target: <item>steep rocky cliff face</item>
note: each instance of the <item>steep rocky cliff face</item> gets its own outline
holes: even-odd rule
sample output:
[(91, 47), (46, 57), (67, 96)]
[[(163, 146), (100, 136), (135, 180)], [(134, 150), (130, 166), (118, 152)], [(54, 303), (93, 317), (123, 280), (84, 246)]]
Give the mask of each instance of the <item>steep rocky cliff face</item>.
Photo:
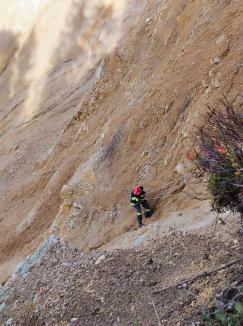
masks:
[[(98, 1), (94, 2), (72, 1), (65, 3), (61, 1), (47, 2), (36, 4), (13, 1), (3, 10), (3, 24), (1, 34), (1, 76), (0, 80), (1, 86), (0, 104), (1, 108), (1, 206), (1, 274), (13, 267), (20, 258), (14, 256), (23, 249), (23, 252), (30, 251), (40, 242), (44, 232), (52, 222), (60, 206), (60, 190), (73, 174), (78, 164), (78, 152), (70, 154), (64, 148), (71, 146), (73, 141), (68, 135), (64, 146), (62, 133), (75, 114), (79, 109), (81, 101), (101, 75), (105, 65), (101, 60), (105, 54), (112, 50), (145, 5), (143, 1), (136, 3), (126, 1), (117, 5), (111, 1)], [(21, 223), (27, 219), (31, 221), (33, 215), (39, 222), (35, 234), (30, 231), (23, 235)], [(19, 24), (13, 24), (13, 15), (16, 19)], [(32, 16), (36, 18), (33, 26)], [(12, 265), (9, 260), (13, 259)]]
[[(130, 188), (137, 183), (142, 183), (148, 191), (156, 190), (151, 194), (151, 203), (156, 209), (156, 214), (148, 223), (181, 219), (181, 225), (196, 223), (201, 216), (205, 217), (210, 209), (206, 201), (198, 203), (186, 196), (182, 190), (194, 182), (191, 174), (187, 173), (187, 178), (182, 180), (176, 171), (177, 164), (184, 161), (192, 145), (192, 127), (200, 121), (200, 113), (204, 111), (207, 103), (215, 105), (223, 93), (238, 106), (242, 106), (242, 6), (239, 1), (210, 0), (190, 1), (177, 0), (125, 1), (107, 1), (64, 1), (44, 2), (35, 8), (34, 24), (31, 19), (16, 30), (7, 30), (7, 21), (1, 30), (0, 61), (0, 118), (1, 152), (0, 173), (0, 280), (4, 281), (14, 269), (15, 265), (36, 248), (49, 233), (53, 233), (72, 246), (84, 250), (102, 247), (115, 247), (119, 242), (130, 241), (124, 234), (135, 225), (134, 214), (128, 206)], [(159, 187), (174, 181), (167, 193), (173, 197), (153, 199), (161, 195)], [(195, 189), (202, 191), (201, 186), (194, 185)]]

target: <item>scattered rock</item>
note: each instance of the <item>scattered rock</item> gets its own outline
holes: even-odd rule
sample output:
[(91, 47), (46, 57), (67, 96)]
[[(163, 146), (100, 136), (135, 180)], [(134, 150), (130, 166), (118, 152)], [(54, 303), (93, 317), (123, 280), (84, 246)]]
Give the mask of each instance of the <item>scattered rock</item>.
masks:
[(217, 78), (213, 80), (211, 80), (211, 85), (215, 88), (219, 88), (220, 87), (220, 83), (218, 79)]
[(181, 284), (177, 287), (180, 289), (187, 289), (188, 288), (188, 284), (186, 282)]
[(176, 171), (181, 174), (184, 174), (185, 172), (185, 167), (183, 163), (181, 162), (179, 163), (178, 163), (176, 167)]
[(100, 309), (101, 308), (97, 307), (90, 313), (93, 315), (98, 315), (100, 311)]
[(106, 259), (106, 255), (102, 255), (96, 260), (95, 265), (101, 264), (100, 263)]
[(178, 163), (176, 167), (177, 174), (178, 173), (182, 175), (184, 175), (195, 170), (195, 165), (190, 161), (186, 160), (186, 161)]
[(160, 282), (156, 281), (153, 281), (149, 283), (148, 286), (151, 287), (155, 286)]
[(14, 146), (12, 151), (14, 152), (19, 149), (19, 144), (18, 144)]
[(73, 204), (73, 207), (76, 209), (83, 209), (83, 205), (82, 207), (81, 203), (75, 201)]
[(76, 209), (72, 211), (72, 217), (76, 217), (80, 215), (80, 210), (78, 209)]
[(69, 219), (65, 221), (65, 224), (69, 227), (73, 229), (75, 228), (75, 221)]
[(222, 43), (224, 41), (225, 37), (226, 36), (223, 35), (219, 36), (219, 37), (216, 41), (215, 43), (218, 45)]
[(6, 322), (5, 325), (7, 326), (11, 326), (13, 323), (13, 318), (9, 318)]
[(209, 84), (207, 81), (203, 80), (202, 79), (202, 84), (204, 88), (208, 88)]
[(220, 57), (216, 57), (210, 60), (210, 61), (212, 65), (219, 64), (221, 61)]
[(39, 293), (36, 293), (33, 298), (33, 303), (35, 304), (39, 302)]
[(234, 310), (235, 303), (233, 302), (231, 302), (227, 304), (226, 308), (227, 312), (233, 312)]
[(105, 301), (104, 297), (100, 297), (99, 299), (101, 303), (105, 303)]
[(0, 304), (0, 312), (1, 312), (6, 308), (6, 304), (5, 303), (1, 303), (3, 304)]
[(64, 185), (61, 190), (61, 196), (63, 199), (70, 198), (74, 193), (74, 187), (70, 185)]
[(63, 204), (66, 206), (71, 207), (73, 202), (72, 199), (66, 198), (65, 197)]
[(187, 289), (188, 288), (188, 284), (187, 283), (183, 283), (182, 286), (183, 289)]
[(213, 76), (214, 76), (216, 68), (214, 68), (210, 70), (208, 74), (211, 79)]
[(142, 155), (140, 156), (145, 157), (149, 155), (149, 152), (147, 151), (142, 152)]

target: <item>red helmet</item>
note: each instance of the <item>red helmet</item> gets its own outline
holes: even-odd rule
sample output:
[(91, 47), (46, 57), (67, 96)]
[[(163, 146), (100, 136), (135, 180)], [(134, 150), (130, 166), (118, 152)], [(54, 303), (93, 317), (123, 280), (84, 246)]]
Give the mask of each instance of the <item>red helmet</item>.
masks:
[(134, 195), (139, 196), (142, 192), (141, 186), (137, 186), (132, 190), (134, 191), (132, 191)]

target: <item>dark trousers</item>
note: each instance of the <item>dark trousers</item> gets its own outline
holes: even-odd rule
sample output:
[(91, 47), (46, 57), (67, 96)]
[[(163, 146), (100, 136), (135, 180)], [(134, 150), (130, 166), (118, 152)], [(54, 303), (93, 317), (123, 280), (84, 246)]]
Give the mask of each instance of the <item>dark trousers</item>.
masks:
[(142, 222), (142, 212), (141, 205), (142, 205), (145, 211), (145, 217), (149, 217), (148, 213), (151, 213), (152, 211), (152, 210), (147, 201), (145, 200), (144, 200), (139, 203), (137, 203), (134, 207), (136, 210), (137, 219), (139, 226), (143, 225)]

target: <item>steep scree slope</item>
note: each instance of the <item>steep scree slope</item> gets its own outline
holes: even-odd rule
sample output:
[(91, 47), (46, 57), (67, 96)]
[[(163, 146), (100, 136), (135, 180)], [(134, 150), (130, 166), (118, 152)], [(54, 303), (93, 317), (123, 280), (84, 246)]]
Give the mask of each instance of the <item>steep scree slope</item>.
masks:
[[(235, 233), (227, 234), (221, 230), (217, 236), (201, 235), (177, 233), (173, 232), (162, 237), (150, 241), (138, 249), (118, 250), (107, 252), (98, 252), (82, 253), (58, 242), (49, 250), (39, 265), (34, 267), (25, 275), (17, 275), (5, 285), (4, 291), (0, 292), (0, 320), (1, 324), (7, 321), (13, 325), (67, 325), (71, 326), (98, 325), (140, 325), (144, 326), (161, 325), (193, 325), (192, 321), (200, 321), (199, 311), (212, 296), (215, 292), (239, 280), (239, 273), (242, 269), (242, 264), (238, 260), (240, 255), (240, 247)], [(223, 265), (234, 261), (238, 262), (227, 267)], [(229, 235), (232, 239), (228, 240)]]

